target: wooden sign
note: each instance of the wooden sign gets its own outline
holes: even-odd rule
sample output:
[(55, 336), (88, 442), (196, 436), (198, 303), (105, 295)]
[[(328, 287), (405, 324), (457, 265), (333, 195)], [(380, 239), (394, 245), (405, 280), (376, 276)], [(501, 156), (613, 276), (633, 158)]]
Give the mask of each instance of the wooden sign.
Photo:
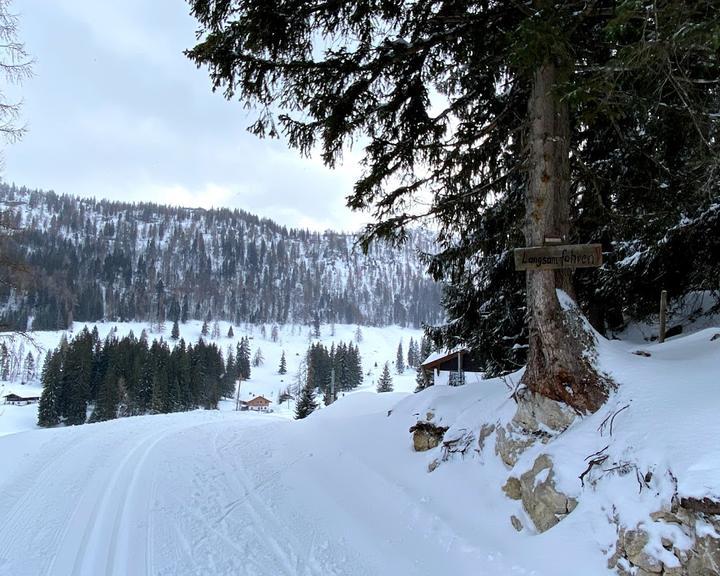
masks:
[(583, 245), (553, 245), (538, 247), (520, 248), (514, 250), (515, 270), (534, 270), (567, 269), (591, 267), (598, 267), (602, 265), (602, 248), (600, 244), (587, 244)]

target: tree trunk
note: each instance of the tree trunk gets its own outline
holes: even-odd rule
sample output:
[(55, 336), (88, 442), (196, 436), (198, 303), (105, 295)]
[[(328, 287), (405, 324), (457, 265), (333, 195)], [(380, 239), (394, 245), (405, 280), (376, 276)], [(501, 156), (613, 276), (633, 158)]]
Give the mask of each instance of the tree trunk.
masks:
[[(527, 272), (527, 294), (530, 330), (528, 364), (523, 381), (532, 391), (565, 403), (582, 412), (594, 412), (606, 401), (608, 390), (608, 381), (599, 375), (592, 362), (595, 342), (593, 336), (586, 328), (576, 307), (566, 311), (561, 307), (556, 289), (561, 289), (572, 296), (571, 271), (535, 270)], [(560, 71), (556, 63), (546, 60), (534, 74), (532, 95), (529, 106), (530, 127), (529, 131), (530, 147), (528, 187), (526, 201), (525, 237), (527, 246), (542, 246), (545, 237), (567, 238), (569, 230), (569, 116), (567, 104), (557, 96), (555, 89)]]

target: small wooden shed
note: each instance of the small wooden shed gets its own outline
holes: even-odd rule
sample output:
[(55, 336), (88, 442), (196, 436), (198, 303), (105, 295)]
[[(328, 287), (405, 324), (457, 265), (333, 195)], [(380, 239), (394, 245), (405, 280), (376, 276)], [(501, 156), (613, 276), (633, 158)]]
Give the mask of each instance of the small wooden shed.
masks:
[[(433, 353), (421, 364), (422, 368), (432, 373), (434, 377), (442, 372), (446, 372), (452, 375), (457, 375), (462, 383), (465, 373), (483, 373), (482, 369), (466, 348), (460, 347), (452, 350), (446, 350)], [(450, 380), (458, 380), (456, 378)]]
[(422, 367), (426, 370), (431, 371), (453, 371), (482, 372), (482, 369), (470, 354), (469, 350), (462, 348), (449, 351), (436, 352), (432, 354), (422, 363)]

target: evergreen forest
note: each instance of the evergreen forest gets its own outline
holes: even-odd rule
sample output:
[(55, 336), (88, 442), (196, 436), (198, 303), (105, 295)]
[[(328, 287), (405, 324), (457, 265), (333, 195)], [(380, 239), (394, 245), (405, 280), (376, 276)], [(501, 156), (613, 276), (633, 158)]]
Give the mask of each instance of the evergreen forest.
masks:
[(49, 427), (61, 424), (74, 425), (150, 413), (166, 413), (191, 410), (197, 408), (216, 409), (220, 398), (234, 395), (236, 378), (240, 377), (240, 370), (229, 354), (227, 365), (218, 347), (213, 343), (205, 343), (202, 338), (195, 344), (186, 344), (182, 339), (172, 348), (164, 340), (155, 340), (150, 344), (144, 332), (139, 339), (132, 334), (120, 339), (112, 334), (102, 342), (95, 328), (91, 331), (86, 328), (70, 341), (64, 337), (57, 348), (46, 355), (41, 377), (43, 389), (38, 410), (38, 422), (40, 426)]
[(52, 330), (68, 328), (72, 322), (115, 321), (184, 322), (189, 319), (224, 320), (234, 323), (336, 323), (414, 326), (443, 319), (439, 285), (428, 276), (420, 257), (432, 251), (431, 235), (418, 230), (402, 250), (378, 243), (367, 255), (356, 247), (357, 237), (351, 234), (290, 229), (239, 210), (207, 210), (84, 199), (0, 183), (0, 201), (4, 206), (4, 225), (13, 232), (0, 237), (5, 260), (0, 269), (0, 323), (12, 330)]

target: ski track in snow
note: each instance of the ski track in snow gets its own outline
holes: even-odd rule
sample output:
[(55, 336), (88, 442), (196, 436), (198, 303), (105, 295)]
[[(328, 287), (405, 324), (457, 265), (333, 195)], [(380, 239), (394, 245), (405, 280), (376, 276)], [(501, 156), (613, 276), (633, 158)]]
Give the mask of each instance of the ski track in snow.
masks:
[[(445, 565), (452, 574), (470, 574), (468, 560), (478, 561), (472, 574), (519, 574), (499, 556), (488, 557), (433, 510), (418, 502), (418, 495), (383, 473), (377, 462), (353, 454), (347, 443), (364, 421), (351, 422), (347, 432), (323, 422), (300, 424), (272, 416), (200, 411), (193, 413), (120, 419), (112, 422), (63, 429), (34, 431), (0, 438), (0, 449), (19, 464), (0, 473), (0, 576), (236, 575), (241, 576), (378, 576), (388, 574), (428, 575), (442, 572)], [(308, 446), (308, 436), (321, 440)], [(501, 569), (483, 572), (482, 565)]]
[(92, 426), (92, 434), (82, 434), (75, 428), (28, 433), (52, 435), (9, 480), (0, 473), (0, 576), (61, 575), (76, 576), (165, 574), (330, 575), (347, 573), (318, 542), (323, 541), (297, 511), (281, 510), (268, 500), (283, 473), (306, 454), (277, 467), (264, 465), (268, 451), (263, 446), (263, 433), (253, 433), (253, 429), (289, 425), (272, 417), (251, 418), (239, 425), (220, 421), (223, 415), (210, 413), (208, 423), (181, 416), (177, 418), (148, 417)]

